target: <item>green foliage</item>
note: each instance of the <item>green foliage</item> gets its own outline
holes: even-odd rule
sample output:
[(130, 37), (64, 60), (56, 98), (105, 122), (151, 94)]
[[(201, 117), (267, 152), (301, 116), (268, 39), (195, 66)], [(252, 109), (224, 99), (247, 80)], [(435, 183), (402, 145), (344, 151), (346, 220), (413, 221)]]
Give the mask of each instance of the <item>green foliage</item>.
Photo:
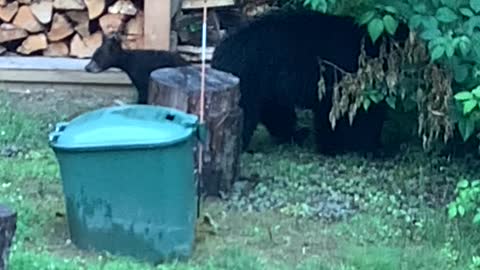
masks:
[(336, 0), (305, 0), (304, 2), (304, 6), (311, 8), (315, 10), (323, 12), (327, 12), (329, 10), (329, 6), (330, 7), (336, 3)]
[(478, 256), (473, 256), (472, 259), (471, 263), (469, 265), (469, 270), (476, 270), (480, 269), (480, 257)]
[(458, 264), (459, 256), (459, 251), (454, 248), (451, 242), (446, 242), (442, 248), (441, 248), (440, 252), (445, 261), (446, 269), (452, 269)]
[[(480, 42), (478, 42), (480, 34), (480, 0), (446, 1), (426, 1), (410, 0), (396, 2), (406, 2), (412, 11), (411, 16), (407, 17), (410, 28), (418, 32), (421, 39), (427, 43), (431, 61), (443, 65), (452, 71), (457, 93), (454, 97), (458, 104), (453, 115), (457, 115), (457, 124), (464, 141), (468, 140), (475, 131), (480, 119), (479, 112), (478, 96), (474, 95), (473, 91), (479, 91), (479, 79), (477, 66), (480, 62)], [(472, 86), (472, 91), (461, 90)]]
[[(356, 5), (362, 8), (357, 8), (354, 15), (360, 25), (365, 25), (372, 41), (378, 41), (382, 35), (393, 35), (398, 28), (400, 21), (405, 21), (411, 30), (418, 34), (421, 41), (425, 42), (431, 64), (439, 65), (453, 75), (450, 84), (438, 83), (429, 85), (428, 80), (429, 72), (423, 72), (423, 67), (416, 68), (420, 73), (418, 77), (424, 77), (426, 85), (408, 85), (404, 87), (413, 87), (414, 91), (410, 91), (406, 99), (403, 95), (400, 100), (409, 102), (417, 100), (418, 106), (407, 106), (411, 108), (417, 108), (425, 112), (419, 112), (419, 124), (424, 133), (435, 134), (444, 129), (444, 142), (453, 135), (451, 126), (456, 125), (466, 142), (476, 131), (480, 121), (480, 107), (477, 99), (457, 100), (460, 105), (451, 107), (431, 104), (433, 96), (439, 96), (447, 102), (452, 102), (450, 93), (444, 89), (449, 86), (454, 93), (463, 92), (467, 89), (475, 89), (480, 83), (480, 0), (400, 0), (390, 1), (380, 0), (378, 1), (361, 1)], [(360, 104), (365, 110), (369, 108), (371, 104), (380, 102), (377, 98), (381, 95), (391, 108), (398, 109), (398, 96), (390, 90), (388, 94), (377, 86), (367, 85), (363, 97)], [(324, 12), (334, 12), (334, 7), (338, 7), (339, 0), (334, 1), (320, 0), (304, 0), (305, 6)], [(438, 121), (434, 115), (428, 113), (426, 107), (430, 108), (437, 107), (434, 113), (447, 115)], [(424, 97), (423, 101), (416, 99), (417, 89), (421, 90)], [(373, 88), (382, 93), (374, 96), (370, 95)], [(339, 112), (332, 112), (332, 114), (339, 116)], [(421, 101), (426, 108), (421, 108)], [(356, 114), (350, 111), (351, 117)], [(445, 80), (449, 80), (449, 76), (445, 76)]]
[(384, 24), (381, 18), (373, 18), (368, 24), (368, 30), (373, 41), (375, 42), (380, 36), (383, 32), (385, 28)]
[(10, 145), (17, 145), (21, 143), (24, 147), (24, 148), (37, 147), (42, 144), (42, 140), (46, 139), (46, 135), (42, 132), (44, 129), (41, 122), (33, 120), (27, 114), (14, 112), (9, 108), (9, 104), (0, 92), (0, 146)]
[(377, 41), (380, 36), (386, 32), (388, 34), (393, 35), (396, 31), (399, 25), (399, 21), (397, 17), (398, 13), (398, 9), (393, 5), (389, 5), (371, 4), (368, 9), (358, 16), (357, 21), (360, 25), (367, 25), (367, 28), (372, 41)]
[(384, 6), (378, 5), (373, 8), (363, 13), (358, 19), (358, 23), (362, 25), (367, 25), (368, 32), (371, 38), (375, 43), (381, 35), (386, 33), (391, 35), (395, 34), (399, 24), (399, 20), (396, 18), (398, 11), (394, 6), (388, 5)]
[(454, 201), (450, 202), (448, 206), (448, 215), (450, 219), (458, 218), (471, 217), (473, 224), (480, 224), (480, 180), (470, 181), (463, 179), (458, 183), (455, 191), (457, 195)]
[(361, 15), (364, 11), (369, 9), (373, 4), (376, 0), (360, 0), (356, 1), (346, 0), (292, 0), (294, 1), (301, 2), (303, 6), (317, 11), (331, 13), (339, 15), (353, 15), (357, 16)]
[(455, 94), (454, 98), (457, 102), (459, 106), (462, 113), (461, 117), (459, 118), (459, 122), (458, 127), (464, 141), (468, 140), (475, 131), (479, 123), (480, 115), (480, 86), (478, 86), (469, 91), (461, 91)]
[(378, 104), (380, 102), (384, 99), (384, 93), (375, 89), (373, 89), (365, 92), (364, 91), (363, 107), (365, 111), (367, 111), (372, 103)]
[(472, 8), (475, 13), (476, 13), (480, 12), (480, 1), (478, 0), (470, 0), (469, 3), (470, 7)]
[(387, 32), (392, 35), (395, 34), (396, 31), (398, 27), (399, 23), (397, 20), (395, 20), (393, 16), (389, 14), (387, 14), (383, 16), (383, 23)]

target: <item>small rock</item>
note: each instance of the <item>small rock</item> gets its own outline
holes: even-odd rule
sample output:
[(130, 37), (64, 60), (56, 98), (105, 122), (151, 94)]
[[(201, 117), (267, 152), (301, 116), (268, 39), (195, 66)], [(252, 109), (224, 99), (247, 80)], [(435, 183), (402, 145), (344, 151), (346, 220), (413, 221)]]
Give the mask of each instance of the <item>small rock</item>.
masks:
[(5, 147), (4, 146), (1, 150), (0, 148), (0, 156), (7, 157), (7, 158), (11, 158), (17, 156), (21, 151), (18, 147), (14, 146), (9, 146)]

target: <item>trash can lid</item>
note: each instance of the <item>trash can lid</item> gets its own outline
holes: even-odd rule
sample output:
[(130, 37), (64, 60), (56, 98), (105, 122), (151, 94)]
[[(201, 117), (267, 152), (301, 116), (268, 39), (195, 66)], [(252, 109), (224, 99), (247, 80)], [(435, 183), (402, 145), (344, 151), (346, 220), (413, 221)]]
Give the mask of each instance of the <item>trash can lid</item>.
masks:
[(173, 144), (186, 139), (190, 136), (197, 123), (197, 116), (189, 114), (173, 109), (159, 106), (143, 105), (127, 105), (105, 108), (86, 113), (79, 116), (68, 123), (64, 123), (58, 124), (56, 130), (50, 134), (50, 142), (52, 147), (66, 149), (85, 149), (103, 147), (101, 148), (152, 146), (168, 145)]

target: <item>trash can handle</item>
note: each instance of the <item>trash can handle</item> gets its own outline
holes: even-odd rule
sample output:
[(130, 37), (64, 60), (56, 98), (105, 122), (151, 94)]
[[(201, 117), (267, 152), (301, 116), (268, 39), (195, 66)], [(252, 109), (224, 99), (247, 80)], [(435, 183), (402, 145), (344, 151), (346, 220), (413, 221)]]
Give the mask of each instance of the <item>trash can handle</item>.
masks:
[(70, 123), (68, 122), (60, 122), (56, 124), (54, 129), (49, 135), (49, 142), (51, 143), (55, 142), (68, 125)]
[(49, 142), (52, 143), (56, 142), (61, 133), (62, 132), (51, 132), (49, 135)]
[(208, 134), (208, 128), (206, 124), (207, 123), (198, 124), (198, 125), (196, 129), (195, 134), (198, 140), (203, 144), (204, 144), (207, 142)]
[(69, 122), (60, 122), (58, 123), (57, 123), (55, 127), (54, 132), (60, 132), (64, 131), (67, 126), (68, 126)]
[(181, 125), (186, 128), (192, 129), (195, 137), (203, 144), (205, 144), (207, 140), (208, 132), (208, 128), (205, 122), (201, 124), (197, 121), (193, 122), (188, 120), (185, 120), (181, 122)]

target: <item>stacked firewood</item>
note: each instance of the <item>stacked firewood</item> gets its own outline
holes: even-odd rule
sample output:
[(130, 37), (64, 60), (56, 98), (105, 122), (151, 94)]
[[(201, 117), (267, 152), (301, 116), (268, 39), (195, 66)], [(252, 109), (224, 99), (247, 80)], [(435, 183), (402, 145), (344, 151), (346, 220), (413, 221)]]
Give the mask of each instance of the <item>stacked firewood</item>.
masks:
[[(207, 23), (207, 45), (206, 58), (207, 62), (211, 59), (215, 46), (231, 31), (235, 31), (236, 28), (249, 22), (256, 17), (276, 8), (276, 0), (207, 0), (207, 5), (209, 8)], [(202, 9), (203, 1), (199, 0), (190, 0), (191, 4), (185, 5), (185, 0), (184, 1), (184, 10), (180, 10), (176, 15), (172, 25), (172, 30), (178, 37), (178, 45), (177, 49), (189, 62), (200, 62), (201, 58), (201, 48), (200, 48), (202, 37)], [(197, 9), (191, 6), (197, 2)]]
[(177, 44), (176, 49), (188, 62), (197, 63), (201, 61), (202, 26), (203, 20), (203, 7), (206, 3), (208, 9), (207, 26), (206, 32), (207, 36), (206, 60), (209, 61), (211, 59), (214, 48), (226, 33), (226, 29), (223, 28), (221, 24), (219, 14), (217, 13), (218, 9), (229, 10), (236, 9), (235, 4), (236, 0), (208, 0), (205, 2), (201, 0), (181, 0), (182, 4), (182, 9), (178, 10), (175, 15), (171, 25), (172, 35), (176, 37)]
[[(144, 24), (143, 0), (0, 0), (0, 54), (29, 56), (34, 55), (57, 57), (90, 58), (102, 41), (102, 34), (109, 34), (116, 31), (121, 31), (123, 38), (123, 46), (127, 49), (142, 49)], [(228, 29), (233, 29), (262, 11), (270, 0), (207, 0), (209, 9), (207, 37), (208, 46), (206, 55), (208, 60), (219, 41), (225, 36)], [(176, 16), (172, 21), (172, 50), (177, 50), (191, 62), (200, 62), (200, 55), (202, 16), (202, 6), (204, 2), (200, 0), (172, 0), (172, 5), (179, 9), (174, 11)]]
[(39, 55), (55, 57), (89, 58), (102, 41), (102, 32), (107, 34), (117, 31), (123, 31), (125, 39), (124, 48), (141, 48), (143, 39), (143, 13), (138, 6), (130, 0), (0, 0), (0, 53), (6, 53), (24, 55)]
[(251, 17), (255, 17), (261, 15), (270, 10), (276, 8), (276, 5), (278, 1), (272, 0), (240, 0), (238, 4), (242, 6), (242, 11), (246, 16)]

